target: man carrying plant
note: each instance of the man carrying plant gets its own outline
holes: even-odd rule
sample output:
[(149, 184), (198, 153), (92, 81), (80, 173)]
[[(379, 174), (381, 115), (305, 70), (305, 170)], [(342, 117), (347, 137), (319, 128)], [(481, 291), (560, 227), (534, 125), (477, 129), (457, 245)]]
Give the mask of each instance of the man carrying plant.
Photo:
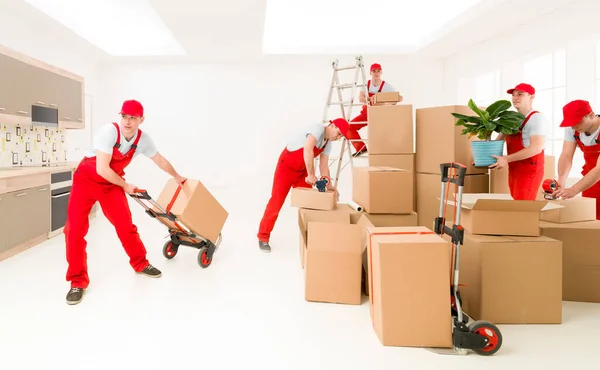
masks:
[(535, 97), (535, 88), (529, 84), (521, 83), (514, 88), (507, 90), (507, 94), (512, 94), (512, 103), (516, 110), (525, 117), (518, 133), (507, 135), (499, 134), (496, 140), (505, 140), (507, 145), (507, 156), (491, 156), (498, 161), (489, 168), (496, 169), (508, 166), (508, 179), (511, 196), (516, 200), (535, 200), (542, 182), (544, 173), (544, 150), (548, 121), (544, 115), (532, 109), (532, 104)]
[[(581, 192), (583, 197), (596, 198), (596, 219), (600, 221), (600, 168), (599, 164), (600, 144), (599, 134), (600, 130), (600, 118), (593, 111), (589, 103), (584, 100), (575, 100), (563, 106), (563, 122), (559, 125), (565, 129), (563, 148), (558, 163), (558, 177), (559, 189), (554, 192), (553, 196), (564, 199), (572, 198)], [(574, 153), (578, 146), (583, 153), (585, 163), (582, 169), (583, 178), (569, 188), (564, 187), (566, 180), (571, 169)]]

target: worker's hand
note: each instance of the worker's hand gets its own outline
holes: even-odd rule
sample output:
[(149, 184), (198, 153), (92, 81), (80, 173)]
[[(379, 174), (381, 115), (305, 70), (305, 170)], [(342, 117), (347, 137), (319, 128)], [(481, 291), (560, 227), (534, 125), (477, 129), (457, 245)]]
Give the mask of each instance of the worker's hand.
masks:
[(188, 178), (186, 178), (182, 176), (176, 176), (175, 179), (177, 182), (179, 186), (183, 186), (183, 185), (187, 179)]
[(137, 187), (134, 185), (129, 183), (125, 183), (124, 187), (123, 185), (124, 192), (128, 194), (134, 194)]
[(305, 182), (313, 187), (317, 180), (317, 179), (315, 175), (309, 175), (305, 178)]
[(507, 166), (508, 164), (506, 157), (507, 156), (498, 156), (492, 155), (490, 156), (494, 158), (498, 161), (496, 163), (489, 166), (489, 168), (494, 169), (499, 169)]
[(371, 96), (370, 98), (369, 96), (369, 101), (372, 106), (375, 102), (375, 96)]
[(552, 193), (553, 197), (557, 198), (568, 199), (575, 197), (577, 194), (572, 188), (564, 188), (560, 187)]

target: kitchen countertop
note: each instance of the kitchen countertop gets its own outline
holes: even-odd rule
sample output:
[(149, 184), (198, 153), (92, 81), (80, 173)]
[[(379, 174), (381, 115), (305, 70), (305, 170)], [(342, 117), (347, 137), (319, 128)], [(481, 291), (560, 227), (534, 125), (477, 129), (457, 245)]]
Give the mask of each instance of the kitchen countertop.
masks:
[(59, 172), (67, 170), (74, 169), (78, 166), (79, 162), (62, 162), (49, 165), (30, 165), (22, 166), (0, 167), (0, 179), (30, 175), (34, 175), (42, 173), (48, 173)]

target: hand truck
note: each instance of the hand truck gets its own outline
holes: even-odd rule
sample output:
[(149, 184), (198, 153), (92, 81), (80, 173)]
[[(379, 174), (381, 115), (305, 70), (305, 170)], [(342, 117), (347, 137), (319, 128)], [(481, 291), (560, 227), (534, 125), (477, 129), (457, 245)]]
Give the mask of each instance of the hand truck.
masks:
[[(168, 259), (173, 259), (176, 255), (180, 245), (183, 245), (199, 249), (199, 253), (197, 259), (198, 263), (201, 267), (206, 268), (211, 264), (213, 258), (213, 254), (222, 242), (222, 237), (220, 233), (215, 243), (194, 233), (179, 221), (174, 214), (166, 210), (150, 197), (147, 191), (142, 189), (135, 189), (135, 192), (129, 195), (145, 208), (146, 213), (150, 215), (152, 218), (156, 218), (168, 228), (170, 239), (163, 245), (163, 256)], [(176, 229), (171, 226), (164, 220), (165, 218), (169, 220), (175, 225)], [(143, 200), (147, 201), (156, 208), (154, 209), (150, 208)]]
[[(498, 351), (502, 344), (502, 335), (499, 329), (491, 322), (480, 320), (474, 321), (468, 325), (469, 318), (462, 310), (462, 301), (458, 287), (459, 283), (460, 247), (463, 243), (464, 230), (460, 223), (460, 218), (464, 183), (467, 167), (458, 163), (444, 163), (440, 165), (442, 177), (442, 183), (440, 200), (439, 217), (435, 218), (434, 229), (435, 233), (439, 235), (445, 234), (450, 236), (452, 241), (452, 251), (453, 265), (451, 275), (451, 308), (453, 323), (452, 337), (453, 347), (453, 354), (466, 355), (468, 348), (481, 355), (492, 355)], [(454, 223), (451, 228), (446, 225), (445, 213), (448, 199), (449, 189), (448, 183), (455, 184), (456, 193), (455, 197), (455, 216)]]

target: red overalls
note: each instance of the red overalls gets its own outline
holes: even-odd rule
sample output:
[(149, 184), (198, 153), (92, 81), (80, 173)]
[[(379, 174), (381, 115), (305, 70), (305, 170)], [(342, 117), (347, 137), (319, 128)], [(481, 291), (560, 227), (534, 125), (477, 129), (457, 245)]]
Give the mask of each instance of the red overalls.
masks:
[[(511, 196), (516, 200), (536, 200), (539, 189), (543, 180), (544, 170), (544, 149), (538, 154), (522, 160), (508, 163), (509, 167), (508, 179)], [(525, 119), (521, 127), (521, 131), (515, 134), (506, 136), (505, 140), (507, 145), (507, 151), (508, 155), (512, 154), (524, 149), (522, 141), (522, 131), (532, 115), (539, 112), (533, 110)]]
[[(311, 186), (304, 181), (308, 175), (303, 155), (304, 147), (291, 152), (285, 148), (280, 155), (274, 176), (271, 197), (267, 205), (259, 227), (258, 240), (268, 242), (275, 223), (280, 211), (291, 188), (296, 187), (310, 188)], [(329, 140), (326, 140), (322, 149), (318, 149), (315, 145), (313, 152), (315, 158), (323, 152)]]
[[(596, 138), (595, 145), (585, 146), (580, 139), (580, 134), (577, 130), (574, 135), (577, 144), (583, 153), (585, 162), (581, 174), (584, 176), (592, 170), (596, 166), (600, 151), (600, 139)], [(596, 198), (596, 219), (600, 221), (600, 181), (582, 192), (582, 197)]]
[[(66, 245), (66, 257), (69, 265), (66, 276), (66, 280), (71, 282), (71, 287), (87, 288), (89, 284), (89, 278), (87, 270), (86, 236), (89, 228), (89, 214), (96, 201), (100, 203), (103, 213), (115, 228), (118, 236), (130, 260), (130, 264), (137, 273), (141, 271), (150, 264), (146, 258), (146, 250), (133, 223), (131, 214), (123, 188), (109, 182), (98, 174), (96, 170), (96, 157), (84, 157), (75, 171), (73, 177), (73, 183), (68, 204), (67, 221), (64, 230)], [(120, 176), (124, 177), (124, 170), (131, 161), (142, 134), (141, 130), (138, 130), (138, 135), (130, 150), (124, 155), (119, 152), (120, 142), (120, 132), (118, 124), (113, 123), (117, 129), (117, 139), (113, 149), (110, 168)]]
[[(346, 136), (348, 140), (352, 140), (361, 139), (360, 135), (357, 131), (367, 126), (367, 123), (363, 124), (350, 124), (349, 127), (348, 132)], [(367, 120), (367, 105), (363, 105), (360, 114), (356, 117), (349, 122), (366, 122)], [(364, 148), (366, 149), (364, 142), (359, 141), (351, 142), (357, 152)], [(386, 81), (382, 81), (377, 92), (381, 92), (384, 85)], [(369, 80), (367, 84), (367, 91), (369, 91), (371, 84), (371, 80)], [(368, 96), (369, 98), (375, 95), (374, 93), (368, 92)]]

